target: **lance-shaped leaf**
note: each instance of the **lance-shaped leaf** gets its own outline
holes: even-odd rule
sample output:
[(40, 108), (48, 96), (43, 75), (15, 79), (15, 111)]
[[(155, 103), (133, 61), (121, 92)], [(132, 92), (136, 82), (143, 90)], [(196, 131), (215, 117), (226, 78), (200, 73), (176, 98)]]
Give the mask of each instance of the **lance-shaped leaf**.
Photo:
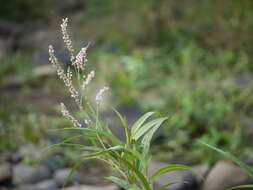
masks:
[(173, 165), (168, 165), (159, 169), (152, 174), (150, 178), (152, 180), (153, 180), (157, 177), (163, 174), (175, 171), (182, 170), (193, 170), (190, 167), (182, 165), (176, 164), (171, 164)]
[(161, 122), (159, 122), (149, 131), (147, 133), (144, 137), (143, 136), (142, 143), (144, 147), (144, 152), (143, 152), (145, 156), (147, 153), (148, 153), (151, 141), (154, 134), (159, 128), (163, 122), (164, 121), (167, 119), (165, 117), (163, 121), (162, 119)]
[(252, 168), (248, 165), (243, 162), (231, 154), (220, 149), (206, 143), (202, 141), (197, 141), (199, 142), (203, 145), (204, 145), (218, 152), (227, 158), (233, 161), (237, 164), (249, 174), (249, 177), (250, 175), (253, 179), (253, 168)]
[(126, 181), (117, 177), (113, 176), (110, 176), (105, 178), (117, 184), (121, 187), (127, 190), (131, 188), (131, 185)]
[(135, 134), (143, 124), (149, 117), (155, 113), (156, 112), (149, 112), (145, 114), (136, 121), (133, 125), (131, 131), (132, 134)]
[(230, 188), (228, 190), (240, 189), (245, 188), (253, 188), (253, 184), (248, 184), (250, 185), (241, 185)]
[(133, 139), (137, 141), (137, 140), (150, 130), (154, 127), (156, 126), (160, 126), (167, 118), (168, 117), (162, 117), (164, 118), (159, 118), (151, 121), (147, 123), (138, 129), (138, 131), (133, 135)]
[(111, 134), (107, 132), (96, 129), (84, 128), (64, 128), (59, 130), (78, 130), (93, 134), (97, 134), (108, 138), (109, 139), (115, 144), (117, 144), (121, 145), (124, 143), (116, 137), (117, 136)]
[(115, 108), (114, 111), (116, 113), (120, 120), (125, 131), (126, 138), (127, 142), (127, 145), (131, 140), (131, 132), (129, 128), (127, 127), (127, 123), (125, 118), (123, 118), (123, 117)]

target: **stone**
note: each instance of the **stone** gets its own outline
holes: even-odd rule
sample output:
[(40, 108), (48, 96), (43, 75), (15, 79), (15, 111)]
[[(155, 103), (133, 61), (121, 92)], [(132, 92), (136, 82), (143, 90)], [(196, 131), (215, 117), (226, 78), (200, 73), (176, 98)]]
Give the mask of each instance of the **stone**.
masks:
[(71, 187), (65, 188), (65, 190), (120, 190), (120, 189), (117, 185), (113, 184), (110, 185), (100, 186), (84, 185), (73, 186)]
[(238, 166), (232, 163), (224, 161), (218, 161), (214, 166), (207, 176), (207, 177), (203, 185), (203, 190), (224, 190), (234, 186), (245, 184), (249, 184), (253, 182), (253, 181), (245, 171)]
[(77, 172), (77, 171), (73, 173), (72, 177), (67, 181), (66, 181), (70, 172), (71, 172), (71, 168), (64, 168), (56, 170), (53, 177), (59, 187), (61, 187), (65, 184), (63, 183), (71, 184), (78, 183), (78, 184), (82, 183), (82, 178), (79, 172)]
[(58, 188), (56, 182), (53, 180), (46, 180), (44, 181), (43, 181), (35, 185), (34, 188), (36, 190), (58, 190)]
[[(166, 184), (171, 183), (176, 183), (172, 185), (167, 187), (166, 190), (186, 190), (184, 189), (190, 190), (194, 190), (198, 189), (202, 181), (203, 177), (207, 173), (209, 169), (209, 165), (197, 165), (199, 166), (194, 166), (192, 167), (193, 171), (185, 170), (176, 171), (164, 174), (156, 178), (154, 183), (155, 187), (159, 187)], [(150, 175), (158, 169), (167, 165), (169, 165), (168, 164), (160, 162), (156, 162), (152, 161), (150, 167)]]
[(46, 166), (48, 168), (49, 168), (52, 173), (53, 173), (57, 170), (64, 167), (64, 163), (58, 159), (56, 159), (60, 157), (60, 155), (54, 154), (51, 155), (47, 156), (46, 158), (42, 160), (42, 164)]
[(0, 164), (0, 184), (3, 184), (11, 180), (12, 175), (12, 171), (11, 166), (9, 163), (5, 162), (5, 163)]
[(18, 186), (15, 190), (58, 190), (57, 184), (53, 181), (55, 180), (47, 180), (40, 182), (36, 184), (27, 184)]
[(30, 166), (31, 165), (19, 164), (13, 168), (13, 182), (15, 185), (26, 184), (34, 184), (40, 181), (47, 179), (49, 179), (51, 176), (50, 170), (46, 167), (42, 165)]
[(210, 168), (210, 165), (206, 164), (198, 164), (200, 165), (196, 165), (191, 167), (195, 173), (198, 180), (200, 182), (205, 178), (210, 170), (211, 166)]

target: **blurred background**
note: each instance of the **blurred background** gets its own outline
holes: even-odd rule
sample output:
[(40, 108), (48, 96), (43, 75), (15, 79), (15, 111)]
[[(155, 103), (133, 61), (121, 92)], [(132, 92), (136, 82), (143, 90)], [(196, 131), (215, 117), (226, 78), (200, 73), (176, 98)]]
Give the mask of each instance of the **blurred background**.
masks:
[[(152, 152), (156, 160), (194, 165), (204, 163), (213, 166), (221, 157), (195, 141), (199, 139), (231, 152), (246, 162), (252, 162), (253, 158), (253, 96), (253, 0), (183, 0), (179, 1), (167, 0), (66, 0), (10, 0), (1, 2), (0, 11), (0, 161), (12, 168), (14, 164), (20, 167), (12, 170), (22, 173), (33, 169), (30, 165), (39, 163), (53, 171), (73, 166), (79, 155), (78, 151), (69, 147), (59, 148), (46, 155), (44, 150), (46, 146), (56, 143), (70, 135), (64, 132), (55, 131), (55, 129), (70, 126), (69, 122), (62, 118), (59, 109), (59, 102), (69, 102), (68, 95), (48, 60), (48, 44), (54, 45), (58, 58), (67, 65), (69, 58), (66, 53), (60, 32), (61, 18), (69, 17), (69, 28), (76, 50), (90, 42), (87, 68), (96, 70), (95, 86), (108, 85), (111, 90), (104, 105), (106, 118), (111, 117), (111, 107), (116, 107), (131, 122), (146, 111), (156, 110), (169, 117), (168, 121), (156, 135), (153, 141)], [(82, 166), (94, 176), (85, 178), (96, 183), (104, 183), (104, 181), (96, 178), (101, 172), (101, 166), (98, 170), (90, 164)], [(1, 180), (6, 184), (26, 184), (17, 175), (15, 179)], [(120, 137), (122, 131), (115, 129)]]

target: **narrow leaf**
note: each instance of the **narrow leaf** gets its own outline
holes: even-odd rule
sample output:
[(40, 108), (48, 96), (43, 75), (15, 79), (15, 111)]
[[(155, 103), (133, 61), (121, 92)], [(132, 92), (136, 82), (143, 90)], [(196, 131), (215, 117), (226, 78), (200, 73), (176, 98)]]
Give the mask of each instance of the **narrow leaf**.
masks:
[(121, 187), (127, 190), (131, 188), (131, 185), (126, 181), (117, 177), (113, 176), (110, 176), (105, 178), (117, 184)]
[(133, 125), (131, 131), (132, 134), (135, 134), (138, 130), (149, 117), (155, 113), (156, 112), (148, 112), (145, 114), (136, 121)]
[(252, 168), (248, 165), (243, 162), (231, 154), (220, 149), (206, 143), (202, 141), (197, 141), (203, 145), (207, 146), (207, 147), (212, 149), (218, 152), (227, 158), (233, 161), (237, 164), (243, 169), (253, 178), (253, 168)]
[(74, 166), (72, 168), (67, 177), (65, 181), (64, 180), (63, 189), (65, 187), (73, 175), (76, 170), (80, 167), (81, 162), (76, 162)]
[(113, 109), (115, 113), (116, 113), (120, 120), (125, 131), (126, 138), (127, 142), (127, 144), (130, 142), (131, 138), (131, 132), (127, 126), (127, 123), (125, 118), (123, 118), (121, 114), (115, 109)]
[(152, 174), (150, 178), (152, 179), (150, 180), (154, 180), (157, 176), (167, 173), (174, 171), (183, 170), (193, 170), (190, 167), (182, 165), (174, 164), (172, 165), (168, 165), (159, 169)]
[(174, 182), (170, 183), (163, 185), (156, 189), (159, 190), (163, 190), (167, 187), (178, 183), (180, 182)]
[(162, 117), (164, 118), (159, 118), (149, 122), (140, 128), (138, 130), (133, 136), (133, 139), (137, 140), (136, 141), (141, 137), (147, 132), (155, 126), (159, 126), (168, 118), (166, 117)]
[(159, 124), (157, 124), (146, 134), (142, 140), (142, 143), (144, 147), (144, 154), (147, 154), (148, 153), (151, 141), (154, 134), (159, 128), (161, 125), (162, 124), (157, 123)]
[(113, 144), (118, 144), (122, 145), (124, 143), (115, 136), (107, 132), (96, 129), (84, 128), (64, 128), (60, 130), (78, 130), (91, 133), (100, 135), (108, 138), (112, 141), (115, 143)]
[(128, 169), (133, 171), (137, 177), (140, 181), (140, 182), (143, 186), (145, 190), (151, 190), (151, 188), (149, 182), (148, 182), (146, 177), (141, 173), (143, 172), (141, 172), (134, 167), (134, 165), (133, 165), (125, 159), (124, 158), (120, 158), (120, 159), (123, 163), (127, 165)]
[(46, 148), (46, 149), (50, 149), (56, 147), (54, 146), (59, 146), (64, 145), (69, 142), (82, 138), (93, 139), (97, 137), (93, 135), (83, 134), (84, 135), (79, 135), (65, 139), (62, 141), (56, 144), (53, 144), (47, 147)]
[(230, 188), (227, 190), (231, 190), (245, 188), (253, 188), (253, 184), (250, 184), (246, 185), (241, 185)]

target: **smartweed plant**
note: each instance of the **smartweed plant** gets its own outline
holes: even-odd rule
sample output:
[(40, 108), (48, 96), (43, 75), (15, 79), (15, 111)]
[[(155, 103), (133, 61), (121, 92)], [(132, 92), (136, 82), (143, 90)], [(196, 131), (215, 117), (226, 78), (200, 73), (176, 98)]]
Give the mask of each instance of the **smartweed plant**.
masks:
[[(59, 77), (64, 83), (69, 92), (71, 97), (83, 115), (83, 122), (75, 118), (70, 112), (65, 104), (61, 103), (61, 111), (63, 116), (72, 122), (73, 127), (63, 129), (66, 130), (75, 130), (80, 132), (80, 134), (66, 139), (56, 145), (66, 145), (75, 146), (79, 148), (83, 151), (83, 155), (80, 156), (80, 160), (73, 169), (73, 172), (79, 164), (85, 159), (90, 159), (95, 158), (103, 161), (109, 165), (116, 172), (116, 176), (111, 176), (107, 178), (125, 189), (138, 190), (154, 190), (153, 181), (160, 175), (177, 170), (186, 170), (191, 169), (183, 165), (169, 165), (160, 169), (149, 175), (149, 165), (150, 159), (149, 150), (152, 137), (158, 129), (167, 119), (167, 117), (162, 117), (151, 120), (151, 116), (155, 115), (155, 112), (149, 112), (140, 117), (130, 128), (128, 125), (124, 117), (118, 112), (114, 110), (120, 120), (125, 133), (125, 140), (121, 140), (113, 134), (109, 127), (100, 118), (99, 111), (105, 92), (109, 90), (109, 87), (104, 87), (97, 91), (94, 103), (88, 101), (87, 94), (88, 88), (95, 75), (94, 71), (87, 72), (86, 67), (87, 60), (86, 55), (88, 45), (80, 50), (76, 55), (69, 35), (67, 29), (68, 20), (66, 17), (61, 24), (61, 28), (63, 40), (70, 55), (71, 66), (64, 70), (54, 53), (54, 49), (52, 45), (49, 46), (49, 59), (50, 61), (56, 69)], [(87, 145), (74, 143), (75, 140), (84, 138), (87, 142)], [(167, 184), (157, 188), (160, 190), (164, 189), (171, 184)], [(74, 82), (73, 77), (74, 73), (78, 79), (76, 83)]]

